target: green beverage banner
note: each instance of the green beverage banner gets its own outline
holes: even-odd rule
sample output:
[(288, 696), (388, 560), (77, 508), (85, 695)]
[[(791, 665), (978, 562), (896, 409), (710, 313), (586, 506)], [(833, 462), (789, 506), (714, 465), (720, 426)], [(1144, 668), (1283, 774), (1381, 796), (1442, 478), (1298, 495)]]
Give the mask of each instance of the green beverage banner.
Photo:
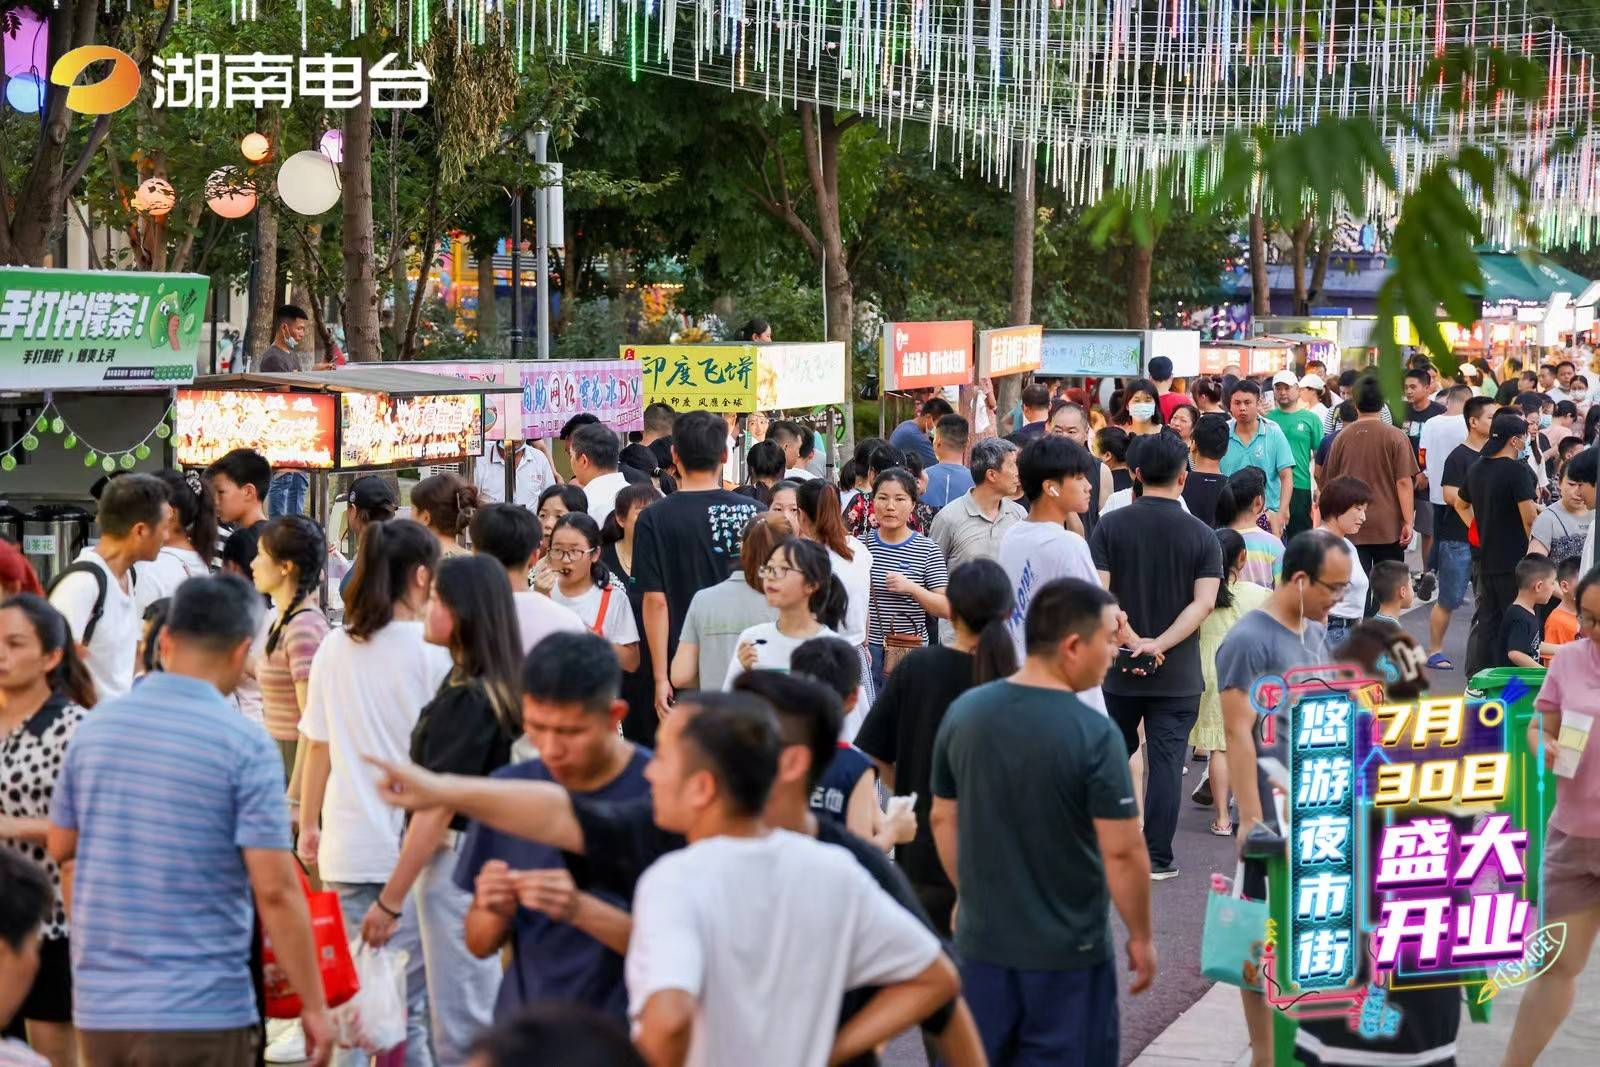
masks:
[(128, 388), (186, 384), (193, 381), (210, 280), (204, 275), (0, 267), (0, 388), (36, 390), (64, 388)]

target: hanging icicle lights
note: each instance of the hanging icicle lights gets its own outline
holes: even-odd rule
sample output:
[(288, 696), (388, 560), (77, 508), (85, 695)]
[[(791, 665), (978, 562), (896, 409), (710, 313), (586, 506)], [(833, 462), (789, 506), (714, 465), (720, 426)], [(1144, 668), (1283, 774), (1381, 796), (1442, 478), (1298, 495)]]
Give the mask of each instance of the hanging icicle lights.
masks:
[[(1078, 205), (1095, 201), (1108, 187), (1133, 185), (1174, 162), (1187, 189), (1201, 149), (1229, 133), (1265, 126), (1286, 134), (1327, 117), (1369, 116), (1377, 122), (1395, 158), (1402, 182), (1464, 143), (1502, 146), (1533, 187), (1534, 210), (1546, 240), (1585, 240), (1600, 220), (1596, 137), (1588, 125), (1595, 103), (1595, 59), (1518, 0), (1015, 0), (447, 0), (391, 0), (384, 7), (412, 49), (423, 42), (441, 10), (458, 24), (461, 41), (481, 43), (492, 34), (524, 56), (588, 60), (745, 91), (793, 104), (805, 101), (864, 114), (904, 146), (908, 127), (938, 156), (973, 164), (994, 181), (1009, 181), (1015, 140), (1040, 145), (1046, 177)], [(1548, 72), (1547, 96), (1537, 107), (1497, 100), (1457, 115), (1443, 115), (1423, 74), (1434, 57), (1461, 44), (1532, 57)], [(1423, 143), (1393, 116), (1398, 108), (1443, 124), (1437, 139)], [(348, 8), (352, 36), (366, 29), (374, 0), (331, 0)], [(1373, 191), (1371, 213), (1391, 216), (1398, 203)], [(1551, 159), (1556, 139), (1577, 136), (1576, 147)], [(253, 0), (230, 0), (236, 17), (252, 17)]]

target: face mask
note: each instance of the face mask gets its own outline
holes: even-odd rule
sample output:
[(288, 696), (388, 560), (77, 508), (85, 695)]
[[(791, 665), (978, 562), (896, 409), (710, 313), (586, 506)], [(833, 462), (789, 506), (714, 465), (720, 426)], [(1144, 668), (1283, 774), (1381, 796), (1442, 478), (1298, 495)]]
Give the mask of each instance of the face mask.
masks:
[(1551, 426), (1552, 422), (1552, 414), (1541, 414), (1540, 419), (1540, 428), (1547, 428)]
[(1524, 461), (1528, 460), (1532, 455), (1532, 450), (1531, 441), (1525, 443), (1520, 452), (1519, 458)]
[(1154, 403), (1141, 402), (1128, 405), (1132, 419), (1143, 422), (1147, 422), (1153, 417), (1156, 407)]

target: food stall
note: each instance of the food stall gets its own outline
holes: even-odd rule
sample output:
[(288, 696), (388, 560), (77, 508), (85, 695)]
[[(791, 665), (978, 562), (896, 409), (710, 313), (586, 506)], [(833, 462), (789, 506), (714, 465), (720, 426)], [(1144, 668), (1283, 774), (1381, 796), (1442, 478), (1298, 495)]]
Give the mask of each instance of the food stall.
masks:
[(173, 388), (191, 380), (195, 373), (209, 282), (205, 276), (124, 271), (79, 271), (0, 267), (0, 509), (10, 520), (0, 526), (0, 535), (14, 537), (46, 583), (93, 540), (93, 486), (112, 472), (157, 470), (171, 462), (168, 434)]
[(1199, 351), (1200, 374), (1222, 375), (1229, 366), (1237, 366), (1242, 377), (1271, 375), (1292, 366), (1294, 341), (1275, 338), (1254, 338), (1223, 343), (1206, 343), (1201, 345)]
[(956, 406), (960, 400), (959, 387), (973, 385), (975, 368), (972, 320), (932, 322), (886, 322), (883, 326), (880, 348), (881, 403), (879, 409), (879, 432), (882, 437), (893, 431), (885, 419), (892, 404), (896, 404), (895, 394), (899, 394), (899, 408), (911, 403), (913, 416), (917, 405), (912, 394), (939, 390)]

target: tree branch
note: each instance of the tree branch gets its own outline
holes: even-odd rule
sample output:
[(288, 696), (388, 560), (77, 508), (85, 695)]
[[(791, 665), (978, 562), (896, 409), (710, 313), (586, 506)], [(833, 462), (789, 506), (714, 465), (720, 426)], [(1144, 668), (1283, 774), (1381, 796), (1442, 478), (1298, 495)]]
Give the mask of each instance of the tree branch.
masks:
[(833, 129), (840, 134), (852, 127), (859, 124), (864, 121), (864, 116), (859, 113), (855, 113), (833, 123)]

